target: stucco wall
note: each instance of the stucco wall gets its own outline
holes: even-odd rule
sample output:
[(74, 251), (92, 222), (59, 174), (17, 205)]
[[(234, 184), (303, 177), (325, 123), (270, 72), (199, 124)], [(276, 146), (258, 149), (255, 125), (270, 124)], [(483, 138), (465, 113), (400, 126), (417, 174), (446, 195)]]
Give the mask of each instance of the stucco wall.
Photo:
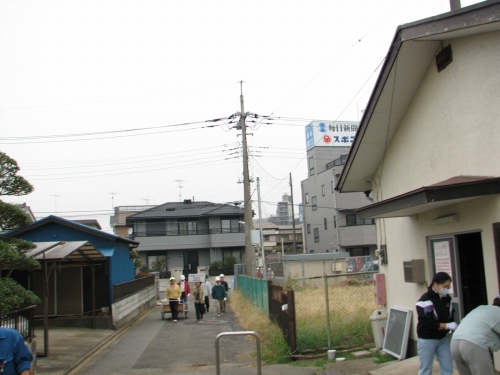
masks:
[[(383, 168), (382, 191), (378, 191), (377, 200), (384, 199), (459, 175), (500, 176), (499, 126), (500, 110), (499, 88), (500, 84), (500, 33), (496, 32), (450, 41), (453, 52), (453, 62), (445, 69), (438, 73), (432, 60), (424, 79), (387, 151)], [(376, 174), (380, 175), (381, 167)]]
[[(496, 32), (451, 41), (454, 62), (438, 74), (433, 60), (421, 85), (387, 151), (383, 168), (379, 167), (375, 178), (374, 195), (376, 202), (459, 175), (490, 176), (500, 176), (499, 120), (500, 116), (499, 94), (500, 82), (500, 33)], [(489, 301), (499, 293), (491, 223), (500, 222), (500, 196), (494, 195), (475, 199), (409, 217), (384, 219), (377, 219), (378, 242), (387, 244), (389, 266), (383, 266), (381, 272), (386, 273), (388, 305), (414, 309), (415, 302), (425, 290), (427, 285), (404, 283), (403, 260), (412, 259), (424, 259), (426, 263), (427, 279), (431, 278), (429, 265), (427, 240), (429, 236), (460, 233), (470, 231), (481, 231), (488, 296)], [(432, 219), (450, 214), (458, 214), (459, 221), (441, 225), (432, 224)], [(416, 316), (415, 311), (412, 326), (412, 338), (415, 339)]]

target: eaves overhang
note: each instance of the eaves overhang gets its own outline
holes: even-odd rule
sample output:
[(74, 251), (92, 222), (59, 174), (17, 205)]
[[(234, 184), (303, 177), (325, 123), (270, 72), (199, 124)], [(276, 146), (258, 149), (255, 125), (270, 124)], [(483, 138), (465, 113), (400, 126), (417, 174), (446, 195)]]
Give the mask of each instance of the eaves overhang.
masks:
[(443, 42), (462, 37), (500, 30), (500, 0), (483, 2), (451, 12), (404, 25), (398, 27), (363, 115), (344, 167), (335, 189), (341, 192), (356, 192), (372, 190), (372, 179), (381, 163), (389, 146), (427, 71), (435, 56), (443, 46)]
[(457, 176), (439, 183), (417, 189), (355, 210), (356, 213), (359, 218), (382, 218), (403, 217), (417, 214), (458, 203), (484, 196), (496, 194), (500, 194), (500, 177)]

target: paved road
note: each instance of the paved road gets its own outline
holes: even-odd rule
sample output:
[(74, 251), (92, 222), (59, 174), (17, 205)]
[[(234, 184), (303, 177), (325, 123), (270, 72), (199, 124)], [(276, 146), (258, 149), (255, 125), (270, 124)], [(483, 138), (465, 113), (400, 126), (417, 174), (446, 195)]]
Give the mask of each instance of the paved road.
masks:
[[(170, 314), (166, 314), (167, 321), (161, 319), (160, 307), (155, 308), (136, 324), (114, 340), (72, 372), (72, 374), (178, 374), (191, 374), (196, 373), (215, 374), (215, 337), (222, 332), (242, 331), (229, 305), (225, 315), (218, 317), (216, 313), (212, 311), (205, 315), (202, 323), (198, 323), (195, 316), (194, 307), (190, 301), (188, 319), (180, 318), (177, 323), (171, 321)], [(221, 374), (246, 374), (251, 372), (256, 373), (256, 346), (254, 337), (238, 336), (240, 337), (224, 337), (220, 339), (220, 352)]]

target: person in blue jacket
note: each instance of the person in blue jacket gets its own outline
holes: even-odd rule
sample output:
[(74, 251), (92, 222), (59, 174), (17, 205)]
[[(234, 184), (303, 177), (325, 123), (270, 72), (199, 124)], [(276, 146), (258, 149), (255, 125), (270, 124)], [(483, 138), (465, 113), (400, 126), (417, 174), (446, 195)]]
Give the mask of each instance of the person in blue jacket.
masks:
[(18, 331), (13, 329), (0, 327), (0, 373), (8, 375), (29, 375), (30, 370), (33, 357), (23, 338)]
[(458, 327), (454, 320), (454, 312), (449, 294), (452, 280), (449, 274), (443, 272), (439, 272), (435, 274), (427, 292), (423, 294), (416, 304), (418, 319), (417, 329), (418, 343), (417, 347), (420, 363), (419, 375), (432, 375), (432, 369), (434, 360), (434, 356), (436, 356), (440, 365), (440, 371), (441, 375), (451, 375), (453, 372), (453, 361), (450, 348), (450, 341), (447, 335), (448, 331), (453, 331)]

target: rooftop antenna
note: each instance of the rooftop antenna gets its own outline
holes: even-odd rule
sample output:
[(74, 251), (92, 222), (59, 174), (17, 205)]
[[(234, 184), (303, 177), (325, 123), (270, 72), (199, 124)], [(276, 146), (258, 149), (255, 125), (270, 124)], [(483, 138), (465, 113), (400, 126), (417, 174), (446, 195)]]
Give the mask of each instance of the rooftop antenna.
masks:
[(114, 192), (110, 192), (109, 194), (111, 195), (112, 205), (113, 210), (115, 206), (114, 205), (114, 196), (118, 193)]
[(182, 201), (181, 192), (183, 186), (180, 184), (185, 181), (181, 180), (176, 180), (174, 181), (178, 182), (179, 194), (179, 202), (181, 202)]
[(146, 198), (141, 199), (146, 202), (146, 205), (149, 205), (149, 201), (152, 200), (148, 197)]

